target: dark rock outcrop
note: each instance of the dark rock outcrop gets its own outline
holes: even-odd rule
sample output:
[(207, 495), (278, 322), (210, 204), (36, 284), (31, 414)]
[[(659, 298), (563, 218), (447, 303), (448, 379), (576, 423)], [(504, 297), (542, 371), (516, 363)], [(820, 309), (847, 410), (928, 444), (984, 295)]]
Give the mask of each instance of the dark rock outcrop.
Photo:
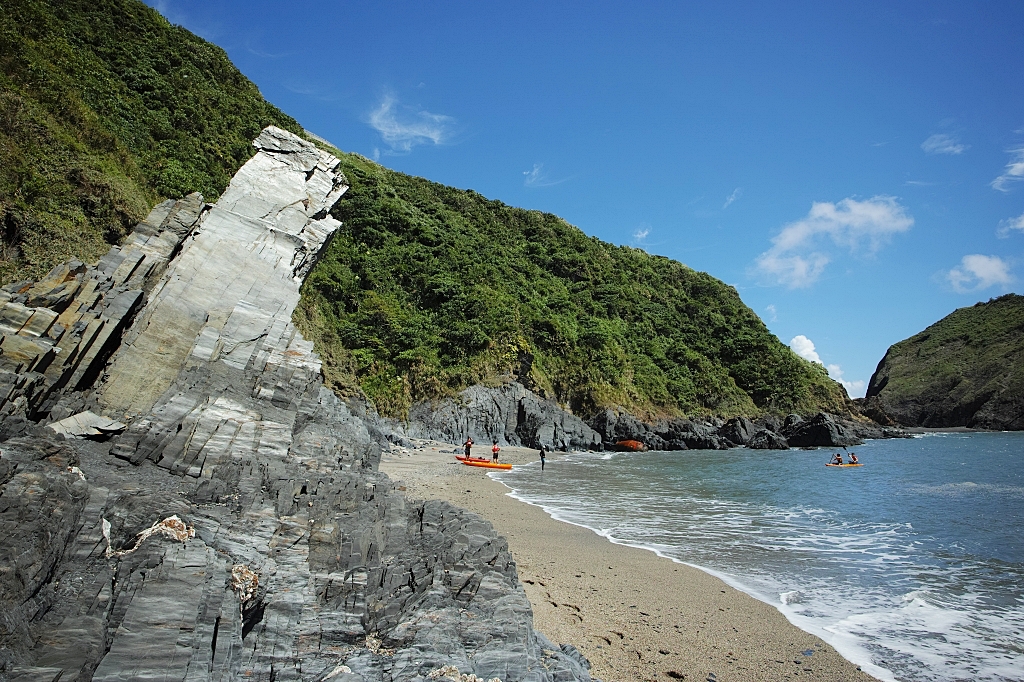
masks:
[[(345, 189), (334, 158), (291, 134), (270, 127), (256, 140), (257, 154), (242, 168), (216, 205), (206, 211), (192, 199), (159, 207), (128, 242), (91, 269), (74, 265), (19, 303), (0, 348), (0, 359), (9, 374), (0, 465), (0, 678), (49, 680), (202, 679), (373, 681), (451, 679), (454, 670), (504, 680), (590, 680), (586, 663), (571, 646), (557, 647), (533, 630), (530, 606), (505, 543), (482, 518), (444, 503), (409, 500), (377, 468), (384, 436), (323, 386), (319, 359), (290, 322), (302, 280), (337, 225), (326, 211)], [(77, 343), (74, 359), (54, 352), (63, 369), (48, 378), (38, 359), (50, 350), (30, 320), (47, 316), (29, 303), (51, 303), (80, 316), (62, 332)], [(96, 355), (87, 341), (90, 327), (110, 330)], [(38, 417), (53, 421), (75, 416), (58, 427), (69, 439), (32, 423)], [(130, 250), (145, 238), (168, 242), (157, 251)], [(28, 343), (44, 353), (23, 352)]]
[(468, 436), (479, 442), (497, 441), (501, 444), (559, 450), (582, 449), (600, 449), (601, 436), (579, 418), (567, 412), (551, 401), (543, 400), (519, 383), (510, 382), (496, 388), (477, 385), (464, 390), (456, 399), (446, 400), (435, 406), (425, 402), (412, 407), (406, 425), (393, 425), (411, 437), (434, 439), (449, 442), (461, 442)]
[(965, 427), (1000, 430), (1024, 430), (1024, 296), (1008, 294), (995, 299), (957, 310), (918, 334), (890, 347), (873, 374), (861, 407), (863, 413), (881, 424), (929, 427)]
[(820, 413), (808, 420), (793, 420), (787, 418), (783, 434), (789, 446), (796, 447), (833, 447), (855, 445), (862, 442), (859, 438), (849, 433), (846, 427), (831, 415), (826, 413)]
[(752, 436), (747, 443), (747, 447), (753, 449), (760, 449), (781, 450), (788, 449), (789, 445), (786, 438), (775, 432), (767, 429), (761, 429)]
[(735, 445), (747, 445), (752, 437), (758, 430), (752, 421), (744, 417), (736, 417), (728, 421), (719, 430), (719, 435), (725, 438)]
[(727, 449), (733, 445), (727, 438), (719, 434), (720, 426), (678, 418), (647, 424), (626, 413), (609, 409), (601, 412), (589, 421), (592, 427), (601, 434), (605, 447), (612, 448), (616, 442), (624, 440), (634, 440), (642, 442), (651, 450), (723, 449)]

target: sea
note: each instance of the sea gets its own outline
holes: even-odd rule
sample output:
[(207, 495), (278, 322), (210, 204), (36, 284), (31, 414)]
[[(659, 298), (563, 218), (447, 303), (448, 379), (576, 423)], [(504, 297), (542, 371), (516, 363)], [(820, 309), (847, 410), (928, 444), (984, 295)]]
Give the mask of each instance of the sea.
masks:
[(628, 453), (575, 452), (550, 459), (543, 473), (538, 462), (491, 474), (511, 489), (511, 496), (544, 509), (551, 517), (592, 529), (612, 542), (638, 547), (716, 575), (734, 587), (779, 609), (793, 624), (824, 639), (848, 659), (882, 681), (1024, 680), (1024, 433), (930, 433), (907, 439), (874, 440), (853, 448), (864, 466), (853, 468), (824, 467), (835, 449), (772, 451), (747, 450)]

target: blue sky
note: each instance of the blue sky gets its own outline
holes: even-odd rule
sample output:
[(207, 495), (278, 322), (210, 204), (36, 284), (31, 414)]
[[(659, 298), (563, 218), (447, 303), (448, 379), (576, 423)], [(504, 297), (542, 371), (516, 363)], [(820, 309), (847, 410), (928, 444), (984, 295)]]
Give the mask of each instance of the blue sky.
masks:
[(554, 212), (592, 236), (671, 257), (730, 283), (783, 341), (827, 366), (857, 397), (888, 346), (919, 331), (956, 309), (1024, 286), (1024, 2), (771, 3), (329, 2), (150, 0), (166, 17), (221, 46), (270, 101), (340, 148), (377, 159), (388, 167), (480, 193), (508, 204)]

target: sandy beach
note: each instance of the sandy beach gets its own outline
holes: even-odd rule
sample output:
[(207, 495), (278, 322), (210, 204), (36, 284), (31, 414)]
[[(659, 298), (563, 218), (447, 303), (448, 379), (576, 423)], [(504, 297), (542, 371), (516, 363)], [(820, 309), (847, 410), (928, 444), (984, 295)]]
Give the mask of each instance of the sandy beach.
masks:
[[(641, 549), (617, 545), (587, 529), (554, 520), (541, 509), (508, 497), (509, 488), (489, 478), (485, 469), (464, 466), (454, 460), (455, 445), (416, 440), (414, 449), (396, 449), (384, 456), (380, 469), (404, 484), (410, 497), (445, 500), (481, 515), (506, 537), (534, 611), (535, 627), (555, 642), (575, 644), (592, 663), (591, 675), (606, 681), (677, 679), (718, 682), (802, 678), (828, 680), (874, 680), (822, 640), (795, 627), (777, 609), (732, 588), (716, 577)], [(536, 461), (536, 450), (503, 447), (500, 460), (514, 464)], [(551, 453), (548, 467), (558, 466), (559, 454)], [(479, 447), (474, 454), (489, 455), (489, 447)]]

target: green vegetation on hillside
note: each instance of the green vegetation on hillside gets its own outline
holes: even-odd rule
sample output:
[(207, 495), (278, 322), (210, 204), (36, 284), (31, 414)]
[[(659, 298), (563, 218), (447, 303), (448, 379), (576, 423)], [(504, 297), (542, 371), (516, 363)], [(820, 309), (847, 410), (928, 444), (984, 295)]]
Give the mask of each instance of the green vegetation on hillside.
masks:
[(870, 381), (865, 400), (866, 413), (880, 420), (891, 419), (905, 425), (937, 427), (964, 426), (1001, 429), (1024, 429), (1024, 296), (1008, 294), (995, 299), (957, 310), (918, 334), (890, 347)]
[(352, 185), (332, 213), (345, 224), (306, 283), (300, 317), (304, 332), (315, 339), (328, 364), (328, 378), (339, 388), (353, 388), (355, 380), (382, 412), (399, 416), (414, 402), (450, 395), (466, 386), (516, 377), (584, 416), (614, 404), (649, 417), (682, 414), (752, 414), (762, 411), (843, 409), (845, 394), (822, 367), (798, 358), (769, 331), (732, 288), (712, 277), (666, 258), (601, 242), (553, 215), (510, 207), (479, 195), (391, 171), (357, 155), (342, 154), (342, 168)]
[(235, 68), (223, 50), (172, 24), (138, 0), (0, 0), (0, 279), (38, 277), (56, 263), (75, 257), (91, 262), (120, 240), (158, 199), (198, 191), (213, 199), (225, 188), (232, 175), (253, 153), (250, 143), (262, 128), (272, 123), (295, 132), (301, 131), (295, 121), (265, 101), (256, 87)]

